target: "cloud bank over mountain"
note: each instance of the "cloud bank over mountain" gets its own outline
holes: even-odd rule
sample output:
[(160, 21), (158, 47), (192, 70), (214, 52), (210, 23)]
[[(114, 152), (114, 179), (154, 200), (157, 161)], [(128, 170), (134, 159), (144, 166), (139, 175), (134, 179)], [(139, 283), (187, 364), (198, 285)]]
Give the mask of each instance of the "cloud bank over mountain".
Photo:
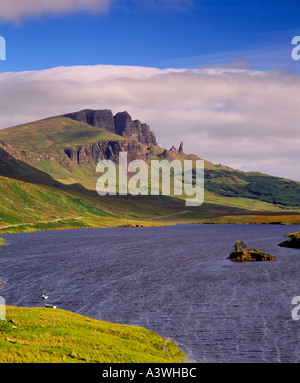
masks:
[(300, 76), (283, 73), (279, 71), (263, 72), (234, 68), (178, 69), (160, 69), (154, 68), (98, 65), (100, 66), (89, 66), (59, 67), (47, 70), (15, 73), (11, 72), (0, 74), (0, 96), (1, 102), (0, 129), (38, 119), (75, 111), (86, 108), (101, 109), (112, 109), (114, 113), (126, 110), (135, 118), (149, 123), (161, 146), (168, 147), (173, 144), (178, 145), (183, 139), (186, 152), (194, 153), (215, 163), (221, 163), (246, 171), (254, 170), (300, 181), (299, 165), (300, 131), (299, 127), (300, 113)]

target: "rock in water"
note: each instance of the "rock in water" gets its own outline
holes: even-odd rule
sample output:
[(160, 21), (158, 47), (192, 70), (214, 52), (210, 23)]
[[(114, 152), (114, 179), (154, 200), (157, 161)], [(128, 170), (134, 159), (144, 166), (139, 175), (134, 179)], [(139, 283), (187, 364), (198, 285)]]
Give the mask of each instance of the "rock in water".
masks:
[(289, 240), (283, 242), (278, 245), (282, 247), (287, 247), (300, 249), (300, 232), (295, 232), (297, 233), (293, 233), (287, 234), (284, 236), (289, 238)]
[(241, 262), (266, 261), (272, 261), (276, 260), (276, 257), (274, 256), (263, 253), (258, 250), (254, 249), (248, 249), (250, 250), (235, 251), (232, 253), (230, 255), (227, 259), (232, 261)]

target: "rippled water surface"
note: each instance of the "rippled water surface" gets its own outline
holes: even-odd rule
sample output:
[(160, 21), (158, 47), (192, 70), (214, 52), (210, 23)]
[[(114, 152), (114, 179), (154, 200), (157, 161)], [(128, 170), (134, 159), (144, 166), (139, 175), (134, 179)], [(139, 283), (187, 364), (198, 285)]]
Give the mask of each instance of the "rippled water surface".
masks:
[[(292, 298), (300, 295), (300, 250), (277, 247), (286, 233), (300, 230), (300, 226), (288, 227), (273, 225), (178, 225), (161, 228), (124, 228), (55, 231), (2, 235), (7, 241), (7, 246), (0, 247), (0, 294), (5, 298), (8, 305), (33, 306), (45, 306), (41, 294), (49, 295), (49, 302), (61, 308), (106, 321), (143, 326), (165, 337), (172, 337), (189, 356), (191, 361), (202, 362), (300, 362), (300, 322), (291, 319)], [(235, 263), (226, 260), (237, 239), (244, 240), (247, 245), (277, 256), (276, 262)]]

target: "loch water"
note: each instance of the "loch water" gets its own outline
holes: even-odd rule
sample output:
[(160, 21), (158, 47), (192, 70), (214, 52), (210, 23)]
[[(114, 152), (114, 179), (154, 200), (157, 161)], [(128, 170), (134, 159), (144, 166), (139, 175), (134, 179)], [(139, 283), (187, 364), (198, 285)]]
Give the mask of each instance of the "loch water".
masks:
[[(154, 331), (165, 337), (172, 337), (187, 354), (191, 362), (256, 362), (289, 363), (300, 362), (300, 322), (292, 319), (292, 298), (300, 295), (300, 250), (278, 247), (286, 233), (300, 231), (300, 226), (260, 225), (177, 225), (153, 228), (116, 228), (51, 231), (1, 235), (8, 244), (0, 247), (0, 295), (4, 297), (8, 305), (35, 307), (44, 307), (43, 294), (50, 296), (46, 303), (90, 317), (117, 323), (142, 326)], [(277, 261), (238, 263), (226, 260), (236, 240), (243, 240), (248, 246), (276, 256)]]

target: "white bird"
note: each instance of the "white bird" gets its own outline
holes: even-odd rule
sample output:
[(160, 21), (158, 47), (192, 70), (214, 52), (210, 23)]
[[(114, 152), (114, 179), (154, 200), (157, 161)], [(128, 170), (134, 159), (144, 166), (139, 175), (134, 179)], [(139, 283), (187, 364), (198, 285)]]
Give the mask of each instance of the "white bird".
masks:
[(42, 295), (43, 300), (44, 299), (48, 299), (48, 296), (44, 295)]

